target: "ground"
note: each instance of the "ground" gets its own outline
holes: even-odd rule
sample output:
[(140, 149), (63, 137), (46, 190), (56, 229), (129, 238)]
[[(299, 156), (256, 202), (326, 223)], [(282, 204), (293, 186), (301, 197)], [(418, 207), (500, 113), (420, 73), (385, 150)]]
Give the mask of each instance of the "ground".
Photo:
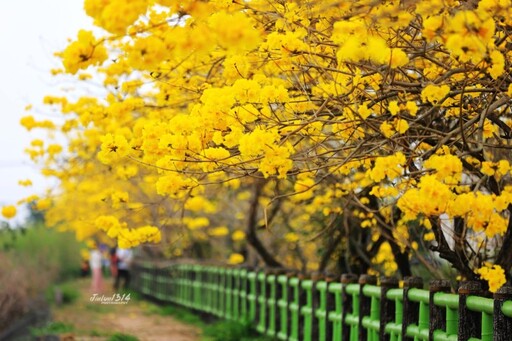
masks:
[[(54, 321), (74, 326), (74, 330), (61, 336), (61, 340), (103, 341), (108, 339), (108, 336), (117, 333), (129, 334), (136, 337), (141, 341), (194, 341), (200, 339), (201, 331), (196, 327), (184, 324), (171, 317), (158, 314), (159, 309), (153, 304), (143, 300), (132, 298), (125, 304), (103, 304), (99, 302), (91, 302), (90, 279), (78, 280), (75, 286), (80, 291), (80, 296), (71, 304), (64, 304), (53, 308)], [(109, 297), (115, 292), (107, 288), (104, 293), (105, 297)]]

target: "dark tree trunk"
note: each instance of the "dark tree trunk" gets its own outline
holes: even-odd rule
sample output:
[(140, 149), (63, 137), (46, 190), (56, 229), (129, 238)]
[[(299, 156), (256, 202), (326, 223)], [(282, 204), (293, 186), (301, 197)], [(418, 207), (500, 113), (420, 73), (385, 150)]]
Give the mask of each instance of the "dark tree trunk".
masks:
[(266, 182), (265, 180), (255, 180), (253, 194), (250, 204), (248, 215), (247, 227), (246, 231), (246, 235), (248, 243), (254, 248), (265, 264), (266, 266), (273, 267), (282, 267), (282, 264), (275, 259), (273, 255), (269, 252), (265, 246), (258, 237), (256, 232), (258, 227), (257, 223), (258, 219), (258, 215), (259, 201), (263, 188)]

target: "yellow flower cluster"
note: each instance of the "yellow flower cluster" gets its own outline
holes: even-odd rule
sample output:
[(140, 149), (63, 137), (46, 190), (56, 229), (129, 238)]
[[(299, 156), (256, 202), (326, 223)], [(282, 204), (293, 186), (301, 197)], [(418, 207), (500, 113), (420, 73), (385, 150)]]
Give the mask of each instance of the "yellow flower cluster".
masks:
[(389, 180), (392, 180), (397, 178), (403, 174), (403, 166), (406, 160), (404, 154), (400, 152), (390, 156), (376, 158), (374, 167), (369, 171), (369, 176), (374, 182), (379, 182), (386, 178)]
[(138, 245), (142, 243), (151, 242), (158, 243), (161, 239), (161, 234), (159, 229), (154, 226), (144, 226), (132, 229), (127, 228), (127, 223), (121, 223), (115, 216), (109, 215), (111, 216), (99, 216), (95, 221), (95, 225), (100, 229), (106, 232), (110, 238), (116, 238), (120, 248), (130, 248)]
[(504, 269), (501, 266), (493, 264), (487, 264), (477, 270), (476, 269), (476, 273), (480, 275), (480, 278), (486, 280), (489, 286), (489, 291), (493, 293), (497, 292), (506, 282), (506, 278)]
[(7, 219), (10, 219), (16, 216), (17, 210), (15, 206), (12, 205), (2, 206), (2, 216)]
[(461, 160), (457, 157), (453, 155), (447, 154), (449, 155), (434, 155), (429, 158), (424, 164), (425, 168), (430, 169), (434, 169), (437, 179), (447, 184), (458, 184), (461, 180), (462, 176), (463, 166)]
[(229, 258), (228, 260), (228, 264), (235, 265), (243, 263), (245, 259), (243, 255), (239, 253), (232, 253)]
[(58, 54), (62, 59), (63, 65), (66, 71), (74, 75), (78, 70), (86, 68), (91, 65), (99, 65), (107, 59), (107, 54), (106, 49), (102, 44), (102, 42), (96, 39), (91, 31), (80, 30), (76, 41), (72, 42), (65, 50)]
[(122, 0), (84, 0), (84, 8), (87, 14), (95, 19), (95, 24), (102, 27), (111, 33), (120, 34), (125, 34), (128, 26), (135, 22), (141, 14), (144, 14), (149, 4), (147, 0), (124, 1)]
[(102, 162), (106, 164), (110, 164), (128, 155), (130, 151), (130, 147), (127, 140), (123, 135), (118, 135), (108, 134), (101, 138), (102, 143), (101, 146), (101, 150), (98, 154), (98, 159)]
[(447, 85), (438, 86), (431, 84), (429, 85), (428, 85), (422, 90), (421, 97), (424, 102), (428, 101), (429, 102), (433, 104), (439, 104), (448, 94), (451, 88)]
[(36, 121), (33, 116), (25, 116), (21, 118), (20, 123), (23, 127), (24, 127), (29, 131), (35, 128), (40, 128), (52, 130), (55, 128), (55, 124), (51, 121), (50, 120)]
[(414, 220), (421, 213), (422, 213), (428, 216), (437, 216), (446, 212), (448, 203), (453, 199), (455, 195), (446, 184), (439, 181), (436, 176), (428, 175), (422, 177), (417, 188), (409, 189), (398, 199), (397, 206), (403, 211), (405, 220)]
[(396, 273), (398, 268), (396, 263), (394, 259), (390, 244), (388, 242), (384, 242), (380, 247), (378, 252), (376, 256), (372, 259), (372, 263), (378, 265), (381, 269), (380, 274), (386, 276), (391, 276)]

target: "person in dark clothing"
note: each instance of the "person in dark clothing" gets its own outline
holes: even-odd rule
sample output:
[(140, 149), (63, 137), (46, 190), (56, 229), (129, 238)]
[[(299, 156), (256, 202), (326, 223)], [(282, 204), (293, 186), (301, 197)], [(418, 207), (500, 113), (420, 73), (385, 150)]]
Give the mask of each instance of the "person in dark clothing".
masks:
[(110, 258), (110, 270), (112, 278), (117, 278), (118, 264), (117, 251), (117, 247), (115, 246), (111, 248), (109, 252)]
[(133, 253), (131, 249), (126, 249), (118, 248), (116, 252), (117, 260), (118, 260), (117, 265), (117, 274), (116, 279), (114, 285), (115, 290), (118, 290), (120, 285), (121, 279), (123, 282), (123, 289), (128, 289), (129, 287), (131, 277), (130, 273), (130, 269), (133, 257)]

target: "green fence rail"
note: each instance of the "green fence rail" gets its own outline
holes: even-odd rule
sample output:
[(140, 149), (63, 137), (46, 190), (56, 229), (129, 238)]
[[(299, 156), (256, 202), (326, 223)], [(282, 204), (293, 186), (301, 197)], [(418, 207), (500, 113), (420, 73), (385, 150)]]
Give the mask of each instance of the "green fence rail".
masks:
[(252, 270), (245, 268), (228, 268), (198, 265), (178, 264), (159, 266), (147, 263), (136, 263), (133, 271), (135, 289), (146, 296), (164, 303), (172, 303), (229, 320), (249, 323), (259, 332), (279, 340), (317, 340), (352, 341), (361, 340), (378, 341), (421, 340), (450, 341), (455, 340), (484, 341), (493, 340), (512, 341), (512, 287), (505, 286), (492, 297), (485, 297), (480, 282), (460, 282), (457, 294), (451, 293), (450, 282), (442, 280), (435, 280), (431, 282), (428, 290), (424, 290), (422, 280), (416, 277), (406, 278), (402, 288), (398, 288), (398, 280), (391, 278), (382, 278), (378, 286), (376, 277), (367, 276), (342, 275), (340, 279), (316, 276), (306, 276), (278, 270)]

